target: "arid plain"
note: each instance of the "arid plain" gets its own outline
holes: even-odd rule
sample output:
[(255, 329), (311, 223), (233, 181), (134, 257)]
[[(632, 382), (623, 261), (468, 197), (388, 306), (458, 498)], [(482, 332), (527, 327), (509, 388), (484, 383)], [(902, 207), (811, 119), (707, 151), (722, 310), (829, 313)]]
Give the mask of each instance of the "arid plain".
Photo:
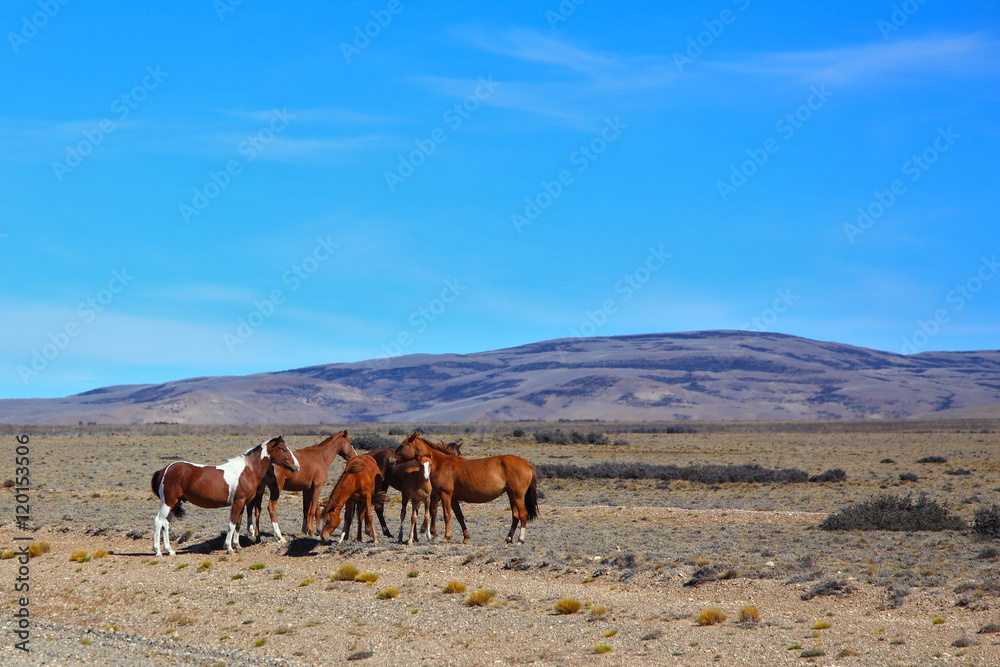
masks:
[[(955, 421), (871, 426), (852, 424), (693, 424), (696, 433), (636, 433), (612, 424), (523, 425), (526, 435), (514, 437), (498, 426), (432, 426), (433, 440), (464, 440), (463, 456), (517, 454), (544, 470), (553, 464), (588, 466), (607, 461), (683, 466), (756, 464), (766, 469), (795, 468), (812, 476), (837, 467), (847, 473), (844, 481), (761, 483), (541, 476), (540, 518), (529, 525), (525, 545), (504, 545), (510, 515), (505, 497), (486, 505), (464, 505), (472, 540), (398, 545), (393, 539), (325, 545), (300, 535), (301, 498), (286, 493), (279, 504), (279, 521), (290, 544), (278, 544), (262, 517), (263, 540), (228, 558), (219, 547), (229, 511), (195, 508), (171, 525), (178, 555), (155, 560), (152, 551), (152, 520), (159, 504), (148, 489), (151, 473), (175, 458), (216, 465), (283, 429), (257, 426), (171, 433), (164, 427), (93, 428), (82, 434), (30, 431), (32, 536), (52, 548), (31, 561), (31, 654), (16, 651), (10, 631), (16, 559), (0, 560), (5, 664), (330, 664), (352, 660), (364, 664), (797, 664), (1000, 665), (1000, 635), (987, 630), (1000, 623), (1000, 542), (977, 541), (972, 531), (909, 532), (819, 530), (826, 515), (883, 493), (926, 495), (969, 523), (977, 509), (1000, 502), (1000, 423)], [(609, 444), (536, 444), (532, 431), (608, 430)], [(0, 495), (0, 549), (15, 546), (14, 496), (7, 488)], [(330, 427), (284, 428), (290, 449), (317, 443)], [(377, 576), (376, 582), (340, 581), (334, 575), (345, 564)], [(391, 491), (385, 514), (394, 533), (399, 526), (399, 495)], [(710, 607), (720, 609), (727, 620), (699, 626), (699, 616)], [(563, 598), (581, 603), (575, 614), (555, 611)], [(9, 475), (13, 477), (13, 435), (6, 435)], [(338, 460), (331, 466), (327, 494), (344, 464)], [(386, 435), (387, 426), (348, 426)], [(465, 585), (462, 593), (443, 592), (451, 581)], [(917, 463), (928, 455), (945, 462)], [(476, 592), (485, 604), (470, 604)]]

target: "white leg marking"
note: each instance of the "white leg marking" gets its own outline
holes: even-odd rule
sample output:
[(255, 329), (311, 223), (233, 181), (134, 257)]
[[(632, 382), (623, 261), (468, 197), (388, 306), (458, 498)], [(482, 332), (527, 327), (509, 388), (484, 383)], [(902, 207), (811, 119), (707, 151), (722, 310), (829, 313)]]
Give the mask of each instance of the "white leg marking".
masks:
[(252, 519), (249, 523), (248, 528), (248, 534), (251, 539), (255, 539), (256, 535), (254, 524), (253, 525)]
[[(228, 532), (226, 538), (226, 544), (227, 552), (230, 554), (234, 553), (233, 546), (233, 542), (234, 534), (236, 527), (231, 521), (228, 525)], [(235, 538), (238, 539), (238, 533)]]
[(526, 527), (521, 527), (520, 531), (519, 542), (523, 543), (525, 540)]
[(273, 522), (272, 525), (275, 534), (278, 538), (281, 543), (287, 543), (281, 532), (279, 526), (277, 522)]

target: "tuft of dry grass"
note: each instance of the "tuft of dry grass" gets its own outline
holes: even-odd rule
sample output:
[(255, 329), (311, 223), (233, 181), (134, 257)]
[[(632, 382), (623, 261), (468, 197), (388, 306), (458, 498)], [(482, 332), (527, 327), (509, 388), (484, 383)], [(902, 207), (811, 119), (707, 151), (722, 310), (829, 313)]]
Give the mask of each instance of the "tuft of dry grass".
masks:
[(602, 617), (607, 615), (608, 611), (606, 607), (599, 605), (592, 605), (590, 608), (590, 616), (595, 617)]
[(372, 584), (379, 580), (379, 576), (372, 572), (364, 572), (355, 576), (355, 580), (369, 584)]
[(263, 638), (259, 638), (254, 641), (254, 646), (257, 647), (261, 647), (265, 645), (267, 641), (267, 639), (262, 637)]
[(351, 564), (342, 564), (330, 577), (330, 581), (353, 581), (358, 576), (359, 572), (356, 567)]
[(818, 621), (811, 627), (815, 630), (821, 630), (828, 629), (832, 626), (829, 622), (823, 621)]
[(596, 654), (602, 654), (611, 652), (614, 649), (610, 646), (602, 643), (594, 646), (592, 650)]
[(444, 594), (464, 593), (466, 590), (466, 586), (462, 583), (456, 580), (451, 580), (443, 589)]
[(492, 603), (495, 595), (493, 591), (486, 589), (480, 589), (469, 594), (465, 599), (464, 604), (469, 607), (481, 607)]
[(249, 566), (250, 571), (251, 570), (257, 570), (264, 569), (267, 565), (263, 563), (254, 563)]
[(98, 559), (103, 558), (111, 554), (109, 552), (103, 549), (99, 549), (92, 552), (92, 557)]
[(180, 611), (176, 611), (166, 618), (166, 622), (178, 626), (188, 626), (193, 624), (194, 620)]
[(749, 605), (741, 607), (738, 616), (738, 621), (741, 623), (758, 623), (760, 620), (760, 610), (755, 606)]
[(80, 550), (73, 553), (70, 558), (71, 561), (75, 561), (79, 563), (89, 562), (91, 559), (87, 552), (84, 550)]
[(14, 549), (10, 548), (0, 551), (0, 559), (11, 559), (15, 557), (17, 553)]
[(702, 611), (699, 615), (696, 620), (697, 625), (702, 626), (709, 626), (725, 622), (728, 618), (720, 608), (709, 607)]
[(310, 576), (303, 579), (299, 582), (299, 587), (304, 587), (309, 585), (315, 581), (315, 577), (314, 576)]
[(610, 638), (616, 636), (618, 631), (616, 629), (613, 629), (603, 632), (603, 637), (608, 638)]
[(205, 560), (199, 565), (198, 570), (199, 573), (207, 570), (212, 566), (212, 562), (207, 560)]
[(845, 647), (838, 652), (835, 657), (838, 660), (842, 658), (849, 657), (860, 657), (862, 654), (848, 647)]
[(51, 549), (51, 545), (46, 541), (41, 541), (37, 542), (34, 542), (30, 545), (28, 550), (29, 558), (36, 558), (44, 553), (48, 553)]
[(388, 587), (379, 591), (376, 595), (376, 599), (395, 599), (399, 593), (399, 589), (396, 587)]
[(946, 619), (939, 617), (937, 617), (932, 620), (932, 623), (935, 625), (944, 624), (946, 621)]
[(555, 603), (553, 608), (557, 615), (569, 615), (577, 613), (582, 608), (582, 604), (574, 598), (562, 598)]

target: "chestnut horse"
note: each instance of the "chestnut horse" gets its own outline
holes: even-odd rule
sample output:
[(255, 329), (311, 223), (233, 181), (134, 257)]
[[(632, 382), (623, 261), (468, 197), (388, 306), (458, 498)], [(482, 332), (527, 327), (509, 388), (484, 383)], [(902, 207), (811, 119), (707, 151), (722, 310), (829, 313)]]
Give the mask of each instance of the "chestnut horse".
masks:
[[(384, 536), (391, 538), (392, 534), (387, 525), (384, 514), (384, 507), (387, 491), (390, 487), (403, 492), (403, 481), (392, 460), (393, 450), (389, 448), (378, 448), (368, 452), (379, 466), (383, 481), (372, 499), (372, 506), (379, 520)], [(354, 514), (356, 509), (355, 505), (350, 504), (346, 507), (344, 524), (345, 529), (352, 524)], [(440, 443), (455, 455), (460, 455), (463, 441), (448, 443)], [(432, 496), (431, 515), (431, 533), (436, 536), (435, 524), (437, 501), (436, 496)], [(358, 519), (357, 541), (361, 541), (362, 531), (362, 518), (359, 512)], [(426, 532), (426, 512), (425, 521), (420, 532)]]
[(510, 455), (495, 456), (478, 459), (468, 459), (454, 455), (445, 446), (432, 443), (416, 432), (406, 438), (396, 450), (393, 457), (398, 461), (413, 460), (426, 453), (431, 456), (431, 481), (434, 492), (441, 498), (445, 521), (445, 541), (450, 540), (451, 533), (450, 524), (453, 509), (463, 530), (463, 542), (468, 543), (470, 538), (459, 502), (489, 503), (506, 491), (510, 504), (513, 520), (506, 541), (510, 544), (520, 523), (519, 542), (524, 542), (527, 522), (538, 517), (537, 476), (534, 466), (521, 457)]
[(179, 461), (170, 464), (154, 473), (151, 480), (152, 491), (161, 500), (161, 507), (154, 519), (154, 549), (157, 557), (162, 557), (160, 538), (162, 531), (163, 543), (170, 555), (176, 555), (169, 542), (169, 522), (172, 517), (182, 518), (185, 512), (182, 504), (185, 500), (205, 509), (231, 506), (230, 519), (225, 542), (228, 553), (233, 553), (233, 547), (240, 549), (238, 528), (241, 523), (244, 506), (255, 494), (260, 482), (272, 464), (295, 472), (300, 468), (296, 457), (287, 448), (281, 435), (256, 446), (218, 466), (211, 466)]
[[(321, 530), (321, 539), (324, 543), (340, 524), (342, 511), (345, 505), (359, 502), (363, 503), (363, 514), (366, 525), (366, 531), (372, 538), (373, 542), (377, 544), (377, 537), (373, 527), (371, 499), (381, 481), (381, 475), (378, 465), (372, 457), (367, 455), (353, 457), (346, 465), (323, 509), (323, 518)], [(344, 530), (341, 535), (342, 542), (348, 531)]]
[(281, 468), (272, 468), (259, 485), (256, 495), (247, 506), (247, 526), (249, 535), (260, 541), (259, 521), (265, 487), (270, 493), (268, 507), (270, 518), (275, 535), (282, 544), (286, 542), (277, 523), (277, 504), (282, 490), (302, 492), (303, 510), (302, 532), (306, 535), (313, 535), (314, 521), (319, 519), (323, 488), (328, 478), (328, 469), (336, 455), (349, 460), (357, 455), (346, 430), (333, 434), (315, 445), (296, 450), (294, 454), (300, 465), (299, 471), (293, 473)]
[(403, 534), (408, 502), (412, 507), (412, 512), (407, 544), (412, 545), (414, 541), (419, 505), (423, 505), (425, 509), (424, 521), (420, 533), (429, 541), (431, 537), (428, 527), (432, 486), (430, 480), (430, 468), (432, 464), (432, 457), (428, 454), (422, 454), (416, 459), (398, 463), (393, 469), (394, 475), (398, 474), (401, 483), (402, 501), (398, 542), (403, 543)]

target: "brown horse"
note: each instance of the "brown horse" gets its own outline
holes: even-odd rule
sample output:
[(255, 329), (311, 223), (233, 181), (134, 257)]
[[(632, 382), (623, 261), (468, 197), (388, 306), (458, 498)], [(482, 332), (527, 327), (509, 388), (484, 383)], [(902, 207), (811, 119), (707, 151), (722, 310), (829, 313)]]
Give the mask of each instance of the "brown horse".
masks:
[[(377, 537), (373, 527), (371, 499), (381, 479), (379, 467), (373, 458), (367, 455), (361, 455), (351, 459), (347, 464), (344, 471), (338, 480), (323, 509), (323, 518), (321, 530), (321, 539), (324, 543), (340, 524), (342, 511), (345, 505), (352, 504), (359, 501), (363, 504), (363, 514), (366, 525), (366, 531), (372, 538), (373, 542), (377, 544)], [(341, 537), (342, 542), (347, 532), (343, 531)]]
[(293, 471), (299, 470), (299, 462), (287, 448), (281, 435), (256, 446), (218, 466), (209, 466), (180, 461), (174, 462), (154, 473), (151, 480), (152, 491), (161, 500), (161, 507), (154, 519), (154, 549), (157, 557), (161, 557), (160, 536), (162, 531), (163, 543), (170, 555), (176, 555), (169, 542), (169, 520), (174, 517), (180, 518), (184, 516), (183, 500), (204, 508), (231, 506), (230, 519), (225, 543), (228, 553), (233, 553), (233, 547), (240, 548), (238, 528), (241, 522), (244, 506), (255, 494), (260, 482), (272, 464)]
[(507, 492), (513, 519), (506, 541), (511, 543), (520, 522), (519, 542), (524, 542), (527, 522), (538, 517), (537, 490), (537, 475), (534, 467), (523, 458), (511, 455), (496, 456), (479, 459), (468, 459), (454, 455), (445, 447), (426, 440), (417, 432), (406, 438), (396, 450), (394, 456), (397, 461), (413, 460), (426, 453), (432, 457), (431, 481), (434, 491), (441, 499), (445, 520), (445, 541), (450, 540), (451, 533), (450, 524), (453, 509), (463, 530), (463, 540), (466, 544), (470, 538), (459, 502), (487, 503)]
[(260, 541), (259, 521), (265, 487), (270, 493), (268, 507), (270, 518), (275, 535), (282, 544), (286, 542), (277, 523), (277, 504), (282, 490), (302, 492), (303, 510), (302, 532), (306, 535), (313, 535), (314, 520), (318, 521), (320, 512), (322, 491), (328, 477), (329, 466), (338, 455), (348, 461), (357, 455), (346, 430), (333, 434), (315, 445), (296, 450), (294, 454), (300, 465), (299, 471), (293, 473), (281, 468), (272, 468), (259, 485), (256, 495), (247, 506), (247, 526), (249, 535)]
[[(392, 534), (387, 525), (384, 514), (384, 508), (387, 492), (390, 487), (403, 492), (401, 472), (397, 470), (392, 459), (394, 450), (387, 448), (378, 448), (368, 452), (379, 466), (383, 481), (372, 499), (372, 506), (379, 520), (384, 536), (391, 538)], [(351, 525), (356, 509), (356, 504), (350, 504), (346, 507), (344, 524), (345, 528)], [(436, 537), (435, 521), (436, 517), (437, 497), (432, 495), (431, 516), (431, 533)], [(440, 443), (455, 455), (460, 455), (463, 441), (448, 443)], [(362, 541), (362, 515), (358, 513), (357, 541)], [(426, 532), (426, 512), (425, 523), (420, 532)]]
[(432, 490), (430, 478), (430, 470), (432, 463), (432, 457), (428, 454), (421, 454), (416, 459), (398, 463), (393, 469), (394, 474), (398, 474), (401, 482), (402, 501), (398, 542), (403, 543), (403, 533), (408, 503), (413, 507), (408, 535), (407, 544), (412, 545), (414, 541), (419, 505), (423, 505), (425, 509), (424, 521), (420, 533), (429, 541), (431, 537), (428, 528), (429, 523), (430, 501)]

